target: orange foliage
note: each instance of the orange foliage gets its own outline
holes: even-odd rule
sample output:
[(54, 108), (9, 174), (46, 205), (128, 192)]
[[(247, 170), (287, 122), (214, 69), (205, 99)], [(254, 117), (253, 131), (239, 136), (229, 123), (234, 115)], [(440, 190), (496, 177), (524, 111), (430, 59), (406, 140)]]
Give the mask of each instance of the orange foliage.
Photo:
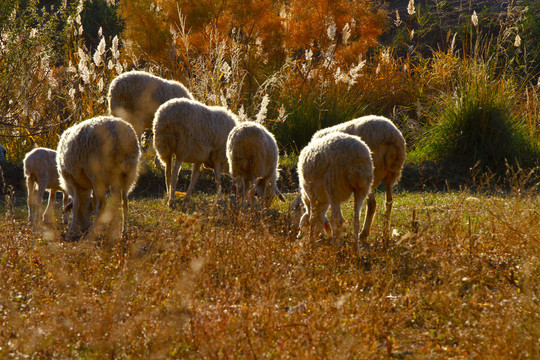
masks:
[(235, 41), (247, 51), (248, 58), (280, 63), (286, 53), (311, 48), (315, 54), (334, 45), (333, 50), (335, 58), (340, 63), (349, 64), (355, 61), (371, 47), (375, 45), (385, 25), (386, 12), (373, 6), (369, 0), (237, 0), (139, 0), (131, 1), (123, 0), (121, 4), (122, 13), (126, 23), (126, 37), (135, 41), (145, 53), (162, 58), (168, 56), (169, 52), (166, 46), (170, 28), (178, 31), (182, 22), (181, 16), (185, 19), (185, 33), (189, 41), (188, 50), (181, 39), (177, 39), (176, 51), (204, 53), (216, 41)]
[(185, 31), (188, 38), (190, 48), (186, 49), (182, 39), (177, 38), (177, 51), (184, 52), (192, 50), (202, 54), (218, 41), (234, 41), (243, 46), (250, 58), (258, 58), (262, 57), (266, 59), (277, 56), (283, 59), (283, 30), (276, 6), (277, 1), (273, 0), (185, 0), (181, 1), (171, 0), (163, 0), (159, 2), (167, 14), (167, 21), (178, 31), (183, 20), (179, 17), (185, 18)]
[(171, 36), (169, 30), (169, 26), (163, 17), (153, 0), (126, 0), (119, 3), (119, 12), (125, 23), (124, 36), (127, 40), (132, 40), (139, 51), (146, 57), (159, 62), (166, 62), (169, 57), (169, 49), (171, 41)]
[(288, 45), (289, 49), (310, 48), (316, 53), (334, 45), (334, 59), (343, 64), (350, 64), (355, 61), (371, 47), (377, 45), (377, 38), (382, 32), (385, 25), (386, 13), (380, 9), (376, 9), (372, 6), (370, 1), (364, 0), (353, 1), (345, 0), (324, 0), (320, 1), (298, 0), (291, 0), (287, 17), (288, 37)]

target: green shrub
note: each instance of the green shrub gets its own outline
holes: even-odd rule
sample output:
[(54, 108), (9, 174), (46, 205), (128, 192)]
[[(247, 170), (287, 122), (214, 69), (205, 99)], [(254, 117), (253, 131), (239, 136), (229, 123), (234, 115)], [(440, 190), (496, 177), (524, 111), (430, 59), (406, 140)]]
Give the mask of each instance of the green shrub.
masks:
[(434, 160), (452, 164), (454, 168), (465, 173), (474, 166), (481, 170), (489, 170), (502, 175), (509, 164), (529, 167), (537, 165), (540, 152), (537, 145), (528, 136), (524, 124), (524, 116), (516, 106), (518, 99), (518, 93), (514, 84), (506, 79), (494, 79), (489, 73), (488, 65), (484, 63), (474, 63), (462, 69), (453, 94), (443, 93), (435, 103), (432, 116), (434, 122), (426, 137), (420, 141), (411, 158), (419, 160)]
[(101, 37), (98, 30), (102, 29), (102, 35), (107, 39), (109, 39), (108, 44), (117, 35), (121, 33), (123, 29), (123, 25), (118, 13), (118, 5), (111, 4), (105, 0), (96, 0), (84, 3), (84, 8), (81, 14), (81, 21), (85, 31), (83, 35), (87, 49), (95, 50), (98, 46)]
[(297, 90), (297, 93), (285, 93), (279, 100), (289, 112), (285, 121), (276, 123), (272, 129), (278, 142), (286, 151), (299, 152), (310, 140), (313, 134), (320, 129), (335, 125), (352, 119), (358, 116), (365, 111), (365, 107), (362, 103), (361, 97), (355, 97), (353, 93), (332, 84), (330, 88), (324, 89), (323, 88), (313, 89)]

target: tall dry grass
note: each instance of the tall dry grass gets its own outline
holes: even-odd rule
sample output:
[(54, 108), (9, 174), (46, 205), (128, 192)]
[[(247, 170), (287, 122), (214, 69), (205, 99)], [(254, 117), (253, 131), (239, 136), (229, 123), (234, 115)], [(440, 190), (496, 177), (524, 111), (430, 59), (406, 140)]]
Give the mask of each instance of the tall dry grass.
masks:
[[(132, 200), (127, 240), (114, 244), (98, 241), (64, 242), (59, 235), (64, 229), (47, 239), (32, 231), (24, 219), (24, 211), (19, 204), (14, 215), (0, 218), (0, 357), (67, 358), (314, 358), (537, 358), (540, 354), (539, 339), (539, 226), (537, 193), (521, 189), (518, 182), (515, 190), (505, 195), (480, 195), (464, 191), (445, 194), (399, 194), (394, 202), (392, 247), (384, 252), (381, 246), (381, 222), (377, 221), (369, 241), (374, 245), (357, 259), (353, 251), (350, 225), (344, 248), (337, 250), (323, 242), (296, 239), (285, 212), (287, 204), (275, 204), (267, 214), (241, 214), (225, 203), (216, 209), (205, 195), (197, 197), (188, 211), (170, 210), (158, 199)], [(349, 204), (344, 217), (350, 219), (352, 211)]]
[[(394, 201), (392, 246), (388, 252), (381, 249), (381, 222), (377, 219), (369, 241), (374, 245), (358, 258), (353, 255), (349, 225), (346, 246), (337, 251), (324, 241), (297, 240), (284, 204), (277, 204), (266, 214), (242, 215), (227, 203), (215, 207), (207, 196), (197, 196), (189, 208), (171, 210), (153, 197), (132, 200), (127, 239), (118, 242), (105, 238), (74, 243), (63, 241), (64, 225), (33, 230), (27, 222), (23, 196), (9, 188), (0, 221), (0, 358), (154, 358), (486, 358), (539, 358), (539, 205), (536, 172), (525, 176), (508, 173), (509, 189), (495, 188), (486, 192), (400, 193)], [(67, 12), (69, 45), (62, 62), (44, 62), (53, 49), (35, 52), (36, 45), (48, 44), (46, 37), (32, 37), (27, 23), (14, 23), (2, 41), (10, 50), (9, 67), (26, 58), (33, 68), (16, 79), (0, 68), (0, 97), (33, 100), (26, 103), (13, 100), (0, 108), (1, 114), (18, 122), (0, 123), (3, 136), (8, 139), (9, 161), (18, 161), (34, 144), (55, 147), (57, 136), (67, 125), (106, 111), (105, 96), (107, 85), (114, 76), (132, 67), (184, 81), (199, 99), (212, 104), (224, 104), (246, 117), (263, 122), (279, 135), (280, 146), (294, 153), (284, 161), (291, 169), (295, 164), (294, 155), (318, 128), (367, 113), (379, 113), (392, 117), (413, 144), (436, 119), (430, 118), (430, 105), (440, 96), (454, 93), (456, 75), (468, 62), (476, 40), (464, 37), (457, 48), (435, 51), (428, 59), (416, 41), (430, 18), (423, 12), (410, 18), (404, 42), (405, 54), (391, 46), (377, 48), (346, 66), (333, 60), (330, 46), (321, 48), (319, 56), (306, 48), (294, 53), (280, 66), (257, 77), (251, 84), (241, 60), (244, 55), (240, 47), (218, 41), (209, 42), (208, 52), (196, 53), (168, 69), (150, 55), (136, 52), (138, 44), (122, 34), (116, 49), (111, 38), (104, 36), (105, 46), (88, 49), (83, 42), (84, 29), (80, 21), (82, 5)], [(516, 110), (527, 122), (531, 136), (538, 138), (538, 84), (527, 79), (527, 86), (517, 87)], [(188, 30), (177, 23), (175, 46), (189, 47)], [(452, 48), (453, 33), (448, 36), (448, 48)], [(9, 87), (15, 81), (29, 86)], [(490, 179), (485, 176), (479, 183), (488, 184)], [(381, 208), (375, 219), (383, 217)], [(351, 218), (350, 206), (345, 216)]]

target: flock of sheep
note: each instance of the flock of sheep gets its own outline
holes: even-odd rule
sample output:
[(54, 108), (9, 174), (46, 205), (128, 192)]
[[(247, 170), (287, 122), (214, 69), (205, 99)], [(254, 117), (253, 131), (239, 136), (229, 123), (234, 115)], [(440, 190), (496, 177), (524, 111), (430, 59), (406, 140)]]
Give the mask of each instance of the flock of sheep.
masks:
[[(235, 181), (237, 198), (259, 196), (268, 207), (276, 195), (285, 200), (277, 187), (279, 154), (275, 138), (265, 127), (250, 121), (241, 122), (237, 116), (225, 108), (206, 105), (196, 101), (182, 84), (139, 71), (131, 71), (118, 76), (110, 85), (108, 97), (110, 115), (92, 118), (71, 127), (62, 134), (57, 150), (38, 148), (28, 153), (24, 160), (24, 169), (27, 182), (29, 219), (33, 222), (41, 222), (40, 201), (46, 188), (49, 192), (49, 202), (42, 221), (51, 222), (54, 194), (59, 191), (64, 193), (64, 221), (67, 222), (67, 211), (72, 210), (72, 220), (67, 237), (77, 237), (107, 221), (104, 209), (105, 192), (110, 189), (111, 196), (122, 204), (122, 231), (125, 231), (128, 207), (128, 195), (137, 182), (142, 153), (139, 140), (144, 131), (153, 129), (154, 137), (153, 144), (159, 158), (165, 169), (168, 204), (173, 205), (178, 174), (184, 162), (193, 164), (190, 183), (185, 198), (189, 200), (203, 164), (214, 170), (217, 187), (217, 197), (221, 197), (221, 173), (229, 173)], [(292, 202), (289, 212), (295, 213), (300, 228), (308, 228), (311, 235), (317, 234), (324, 229), (332, 233), (338, 245), (343, 219), (339, 205), (354, 194), (354, 235), (358, 251), (358, 240), (364, 242), (368, 237), (376, 206), (374, 190), (384, 178), (386, 194), (386, 212), (384, 222), (384, 239), (388, 238), (389, 224), (392, 202), (392, 187), (399, 180), (404, 163), (406, 146), (403, 136), (391, 121), (381, 116), (366, 116), (319, 131), (313, 135), (311, 142), (301, 151), (298, 162), (299, 188), (300, 195)], [(361, 207), (367, 198), (367, 213), (361, 234), (359, 222)], [(330, 206), (332, 215), (332, 224), (325, 215)], [(91, 219), (92, 211), (95, 215), (93, 226)]]

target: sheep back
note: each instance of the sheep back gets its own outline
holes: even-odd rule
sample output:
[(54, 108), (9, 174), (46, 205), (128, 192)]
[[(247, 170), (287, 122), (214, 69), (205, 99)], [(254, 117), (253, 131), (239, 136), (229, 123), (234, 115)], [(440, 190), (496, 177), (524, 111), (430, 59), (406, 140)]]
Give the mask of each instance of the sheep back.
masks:
[(41, 184), (45, 184), (46, 189), (55, 190), (61, 190), (57, 168), (56, 155), (57, 155), (56, 151), (51, 149), (40, 147), (41, 148), (36, 148), (27, 153), (23, 161), (24, 167), (24, 174), (26, 178), (31, 178)]
[(239, 124), (230, 132), (227, 142), (227, 156), (229, 163), (230, 173), (233, 178), (241, 177), (247, 179), (254, 179), (262, 177), (266, 178), (274, 184), (277, 179), (278, 153), (277, 144), (273, 135), (262, 125), (252, 122), (247, 121)]
[(173, 98), (184, 98), (193, 99), (192, 95), (186, 87), (179, 82), (172, 80), (167, 80), (143, 71), (131, 71), (122, 74), (115, 78), (110, 84), (108, 96), (110, 114), (122, 118), (131, 124), (139, 137), (144, 130), (151, 128), (155, 112), (160, 105)]
[(348, 121), (328, 128), (322, 129), (314, 134), (312, 140), (322, 137), (333, 132), (341, 132), (358, 136), (367, 144), (372, 153), (376, 177), (380, 179), (384, 178), (393, 185), (399, 180), (405, 160), (406, 148), (406, 143), (399, 129), (388, 119), (382, 116), (369, 115)]
[[(174, 154), (183, 162), (194, 163), (203, 163), (208, 166), (214, 168), (217, 163), (227, 164), (226, 151), (226, 141), (230, 132), (238, 122), (236, 115), (224, 108), (215, 106), (211, 107), (193, 100), (185, 99), (173, 99), (160, 106), (156, 113), (153, 126), (154, 136), (154, 146), (161, 162), (165, 164), (164, 160)], [(228, 171), (226, 166), (222, 169)]]
[(138, 167), (141, 154), (137, 137), (132, 126), (119, 118), (107, 116), (100, 116), (82, 122), (66, 130), (63, 134), (58, 145), (57, 158), (61, 186), (70, 193), (73, 185), (83, 189), (91, 189), (95, 191), (104, 192), (110, 187), (120, 187), (124, 191), (130, 192), (135, 185), (138, 175)]
[(317, 198), (311, 200), (324, 205), (329, 202), (328, 195), (335, 201), (340, 202), (346, 201), (354, 191), (369, 192), (373, 177), (373, 168), (371, 154), (366, 144), (358, 137), (342, 133), (335, 132), (314, 140), (301, 151), (298, 162), (298, 169), (301, 193), (309, 192)]

